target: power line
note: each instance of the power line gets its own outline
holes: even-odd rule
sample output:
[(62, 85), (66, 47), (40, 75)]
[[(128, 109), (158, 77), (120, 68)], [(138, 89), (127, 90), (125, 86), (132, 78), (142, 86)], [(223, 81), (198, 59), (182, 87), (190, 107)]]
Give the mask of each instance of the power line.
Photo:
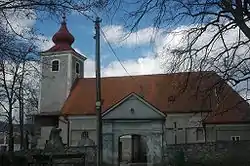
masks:
[[(107, 38), (104, 32), (100, 26), (100, 30), (103, 37), (105, 41), (108, 45), (111, 51), (118, 61), (122, 67), (128, 75), (129, 76), (133, 79), (135, 79), (130, 74), (122, 63), (121, 61), (114, 50), (111, 44)], [(93, 10), (90, 10), (97, 16), (95, 17), (99, 17), (97, 13)], [(93, 19), (89, 16), (86, 16), (90, 19)]]
[[(122, 63), (121, 61), (114, 50), (112, 46), (108, 40), (104, 32), (100, 26), (100, 29), (101, 33), (104, 38), (104, 39), (108, 45), (113, 54), (116, 58), (122, 67), (129, 76), (133, 78), (132, 75), (131, 76), (125, 67)], [(94, 22), (96, 21), (90, 16), (85, 14), (84, 16), (85, 16), (90, 20)], [(97, 13), (93, 10), (90, 10), (97, 16), (95, 17), (99, 17), (100, 18)]]
[[(105, 41), (108, 45), (111, 51), (118, 61), (124, 70), (128, 75), (128, 76), (138, 83), (139, 86), (141, 91), (142, 91), (143, 94), (143, 86), (136, 80), (135, 79), (128, 71), (123, 64), (120, 59), (117, 55), (111, 44), (107, 38), (104, 32), (100, 26), (101, 35), (103, 36), (103, 37)], [(93, 10), (91, 10), (94, 14), (95, 16), (100, 18), (97, 13)], [(87, 15), (85, 15), (87, 18), (94, 21), (92, 17)]]
[[(103, 28), (100, 28), (102, 36), (104, 37), (104, 39), (108, 45), (113, 54), (116, 58), (122, 67), (128, 75), (130, 78), (131, 78), (139, 85), (140, 89), (141, 92), (139, 93), (143, 93), (143, 86), (139, 83), (141, 82), (139, 82), (130, 74), (121, 61), (114, 50), (111, 44), (107, 38), (103, 30), (101, 29)], [(142, 95), (144, 94), (140, 94)]]
[(105, 34), (102, 29), (101, 27), (101, 31), (103, 38), (104, 36), (104, 39), (108, 45), (113, 54), (116, 58), (122, 67), (129, 76), (133, 78), (132, 74), (131, 76), (130, 74), (122, 63), (121, 61), (114, 50), (112, 46), (108, 40)]

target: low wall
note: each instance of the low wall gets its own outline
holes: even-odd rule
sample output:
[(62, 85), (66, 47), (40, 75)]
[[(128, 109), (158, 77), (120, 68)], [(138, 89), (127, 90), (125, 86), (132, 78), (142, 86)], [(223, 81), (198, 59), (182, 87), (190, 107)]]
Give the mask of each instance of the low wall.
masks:
[(242, 141), (240, 142), (225, 142), (207, 143), (187, 144), (167, 145), (167, 146), (164, 151), (164, 162), (167, 163), (171, 163), (182, 162), (180, 161), (187, 163), (192, 163), (192, 165), (211, 165), (215, 166), (216, 164), (221, 165), (232, 165), (236, 166), (233, 164), (242, 165), (246, 165), (244, 164), (250, 165), (250, 141)]

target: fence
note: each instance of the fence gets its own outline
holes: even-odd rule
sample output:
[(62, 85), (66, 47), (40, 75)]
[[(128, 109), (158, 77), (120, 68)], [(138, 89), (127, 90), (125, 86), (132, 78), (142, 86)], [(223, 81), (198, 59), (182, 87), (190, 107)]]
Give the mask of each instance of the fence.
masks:
[(90, 147), (80, 148), (74, 147), (76, 148), (71, 148), (67, 149), (63, 152), (45, 152), (41, 150), (26, 151), (26, 152), (22, 151), (11, 153), (1, 153), (0, 156), (0, 166), (93, 166), (96, 164), (95, 161), (95, 156), (96, 148), (94, 147)]
[(250, 141), (231, 142), (227, 141), (218, 141), (220, 142), (208, 143), (185, 144), (171, 145), (167, 146), (165, 150), (164, 159), (165, 163), (171, 163), (170, 165), (177, 162), (182, 161), (182, 163), (185, 163), (185, 166), (191, 165), (194, 166), (218, 166), (216, 165), (225, 166), (243, 166), (250, 165)]

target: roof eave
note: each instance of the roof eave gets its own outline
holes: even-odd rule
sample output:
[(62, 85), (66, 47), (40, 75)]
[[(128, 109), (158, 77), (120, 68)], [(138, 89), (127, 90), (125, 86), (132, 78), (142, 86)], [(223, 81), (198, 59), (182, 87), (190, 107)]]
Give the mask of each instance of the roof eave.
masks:
[(208, 124), (213, 125), (219, 125), (222, 124), (220, 125), (227, 124), (250, 124), (250, 121), (222, 121), (208, 122), (204, 121), (204, 124), (206, 124), (210, 125)]
[(79, 58), (80, 58), (84, 61), (88, 58), (83, 54), (81, 54), (74, 50), (67, 50), (65, 51), (48, 51), (40, 52), (41, 57), (42, 56), (46, 56), (55, 55), (55, 52), (57, 54), (61, 54), (70, 53), (78, 57)]

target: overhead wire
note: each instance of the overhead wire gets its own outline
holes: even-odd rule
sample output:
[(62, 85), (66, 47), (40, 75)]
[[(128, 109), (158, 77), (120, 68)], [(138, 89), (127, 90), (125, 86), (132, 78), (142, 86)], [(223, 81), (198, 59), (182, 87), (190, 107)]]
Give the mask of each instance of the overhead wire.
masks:
[[(108, 45), (111, 51), (118, 61), (122, 67), (128, 75), (129, 76), (134, 79), (132, 76), (125, 67), (122, 63), (120, 59), (117, 55), (111, 44), (107, 38), (102, 28), (100, 27), (101, 34), (103, 37), (105, 41)], [(86, 14), (83, 15), (86, 16), (88, 19), (93, 21), (94, 23), (95, 21), (92, 16), (90, 16)], [(92, 13), (93, 12), (95, 16), (100, 18), (97, 13), (93, 10), (91, 8)]]
[(101, 29), (100, 27), (101, 33), (105, 41), (108, 45), (111, 51), (118, 61), (127, 74), (131, 77), (133, 77), (128, 71), (123, 64), (120, 59), (117, 55), (113, 48), (111, 44), (107, 38), (103, 30), (102, 31), (102, 27)]
[[(101, 34), (103, 37), (105, 41), (108, 45), (108, 46), (112, 53), (116, 58), (119, 63), (130, 78), (134, 80), (139, 86), (142, 94), (143, 92), (143, 86), (131, 75), (123, 64), (118, 56), (115, 51), (107, 37), (102, 28), (100, 27)], [(94, 22), (96, 21), (93, 19), (94, 18), (85, 14), (86, 17), (90, 20)], [(92, 10), (91, 10), (95, 15), (95, 16), (100, 18), (96, 12)]]
[(102, 31), (102, 27), (101, 29), (100, 27), (101, 33), (105, 41), (108, 45), (111, 51), (118, 61), (124, 70), (128, 75), (131, 79), (132, 79), (139, 85), (140, 89), (141, 92), (139, 93), (142, 93), (142, 94), (139, 95), (142, 95), (141, 97), (143, 97), (143, 93), (143, 87), (140, 82), (133, 77), (128, 71), (123, 64), (120, 59), (117, 55), (111, 44), (107, 38), (103, 30)]

